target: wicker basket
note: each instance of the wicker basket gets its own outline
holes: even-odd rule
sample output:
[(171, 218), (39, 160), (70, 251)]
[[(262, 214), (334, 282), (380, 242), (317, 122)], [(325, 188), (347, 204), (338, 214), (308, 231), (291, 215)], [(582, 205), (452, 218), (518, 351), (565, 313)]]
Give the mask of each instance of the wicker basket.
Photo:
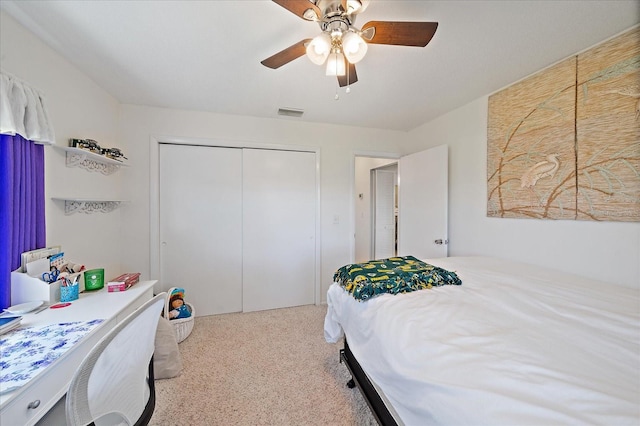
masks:
[(176, 288), (174, 287), (169, 290), (165, 299), (165, 305), (163, 315), (170, 323), (174, 328), (176, 336), (177, 343), (179, 343), (186, 339), (189, 336), (193, 329), (194, 323), (195, 311), (194, 307), (189, 302), (184, 302), (188, 309), (191, 313), (191, 317), (185, 318), (173, 319), (169, 320), (169, 311), (171, 310), (169, 304), (170, 298)]

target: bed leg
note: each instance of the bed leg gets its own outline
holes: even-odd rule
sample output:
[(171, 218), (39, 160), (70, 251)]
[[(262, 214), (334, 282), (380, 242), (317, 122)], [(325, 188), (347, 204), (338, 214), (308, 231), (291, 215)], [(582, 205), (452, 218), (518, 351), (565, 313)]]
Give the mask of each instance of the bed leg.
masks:
[(351, 389), (355, 387), (356, 385), (354, 380), (353, 378), (351, 379), (347, 382), (346, 386)]

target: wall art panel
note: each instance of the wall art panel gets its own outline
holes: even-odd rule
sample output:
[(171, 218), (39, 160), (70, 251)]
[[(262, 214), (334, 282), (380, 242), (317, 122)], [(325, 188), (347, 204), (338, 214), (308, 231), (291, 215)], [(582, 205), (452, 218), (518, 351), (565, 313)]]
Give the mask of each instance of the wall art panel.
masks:
[(625, 221), (640, 221), (640, 26), (615, 38), (548, 68), (489, 97), (487, 141), (487, 215), (491, 217)]
[(574, 172), (575, 168), (575, 91), (576, 59), (570, 58), (489, 97), (488, 140), (488, 216), (569, 219), (575, 218), (576, 205)]
[(578, 90), (577, 95), (577, 177), (579, 190), (577, 195), (578, 219), (617, 221), (640, 221), (640, 27), (578, 55), (577, 73)]

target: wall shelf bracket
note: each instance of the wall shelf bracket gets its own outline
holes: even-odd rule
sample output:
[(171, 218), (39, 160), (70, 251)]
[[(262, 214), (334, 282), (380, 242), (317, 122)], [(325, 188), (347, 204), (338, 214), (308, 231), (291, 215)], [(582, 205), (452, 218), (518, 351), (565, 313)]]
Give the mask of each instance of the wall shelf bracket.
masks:
[(83, 213), (87, 214), (98, 213), (109, 213), (119, 208), (123, 201), (119, 200), (99, 200), (77, 199), (55, 198), (52, 200), (64, 202), (64, 210), (66, 215), (70, 215), (76, 213)]
[(71, 147), (55, 147), (66, 151), (66, 167), (78, 167), (83, 168), (88, 171), (99, 172), (105, 175), (109, 175), (117, 171), (123, 166), (128, 166), (123, 162), (112, 159), (105, 156), (88, 151), (83, 149)]

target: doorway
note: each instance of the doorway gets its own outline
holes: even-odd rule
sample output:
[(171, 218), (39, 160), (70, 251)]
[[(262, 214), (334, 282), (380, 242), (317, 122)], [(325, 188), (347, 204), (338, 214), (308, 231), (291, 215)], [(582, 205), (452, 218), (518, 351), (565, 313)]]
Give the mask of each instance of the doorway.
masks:
[[(376, 258), (390, 257), (394, 255), (379, 255), (373, 249), (377, 239), (381, 244), (380, 229), (375, 229), (373, 219), (375, 210), (381, 208), (382, 204), (375, 201), (374, 193), (371, 189), (372, 176), (386, 176), (388, 186), (395, 182), (393, 225), (393, 238), (396, 257), (410, 255), (424, 259), (443, 257), (448, 256), (448, 147), (444, 144), (421, 151), (398, 157), (391, 155), (384, 157), (372, 155), (354, 156), (354, 227), (354, 243), (352, 258), (354, 263), (361, 263)], [(392, 170), (394, 163), (397, 168), (396, 177), (390, 180), (388, 171)], [(390, 229), (384, 229), (388, 234)], [(397, 205), (395, 199), (397, 193)]]
[[(375, 197), (375, 170), (393, 170), (395, 167), (395, 181), (392, 181), (393, 189), (397, 188), (397, 158), (390, 158), (363, 156), (355, 156), (354, 176), (355, 202), (354, 210), (355, 214), (355, 244), (354, 261), (359, 263), (375, 258), (375, 245), (377, 235), (375, 227), (376, 198), (378, 198), (379, 204), (383, 204), (381, 197)], [(388, 191), (389, 180), (386, 181)], [(388, 205), (388, 198), (384, 204)], [(380, 241), (378, 241), (378, 247), (380, 247)], [(395, 236), (391, 237), (395, 240)]]

